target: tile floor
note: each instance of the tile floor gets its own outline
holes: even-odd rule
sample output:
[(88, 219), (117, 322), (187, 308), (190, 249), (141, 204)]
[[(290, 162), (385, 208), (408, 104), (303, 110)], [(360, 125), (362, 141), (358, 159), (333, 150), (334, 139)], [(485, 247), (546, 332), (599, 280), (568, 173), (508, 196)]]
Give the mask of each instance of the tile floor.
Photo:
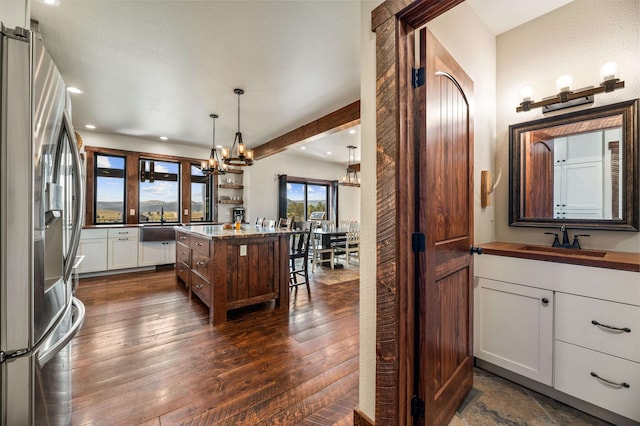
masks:
[(463, 408), (461, 412), (457, 413), (448, 425), (452, 426), (537, 425), (585, 425), (602, 426), (610, 424), (556, 401), (487, 372), (476, 368), (474, 372), (474, 388), (480, 392)]

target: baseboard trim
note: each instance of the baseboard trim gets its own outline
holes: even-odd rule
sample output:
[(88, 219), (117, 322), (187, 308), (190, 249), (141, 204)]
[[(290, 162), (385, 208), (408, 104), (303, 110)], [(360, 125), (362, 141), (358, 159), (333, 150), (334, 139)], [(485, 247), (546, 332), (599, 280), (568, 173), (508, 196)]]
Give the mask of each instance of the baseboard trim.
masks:
[(551, 387), (495, 365), (477, 358), (475, 358), (475, 366), (530, 389), (534, 391), (596, 417), (619, 426), (640, 426), (638, 422), (587, 402), (559, 391)]
[(372, 420), (358, 408), (354, 408), (354, 426), (374, 426), (375, 422)]

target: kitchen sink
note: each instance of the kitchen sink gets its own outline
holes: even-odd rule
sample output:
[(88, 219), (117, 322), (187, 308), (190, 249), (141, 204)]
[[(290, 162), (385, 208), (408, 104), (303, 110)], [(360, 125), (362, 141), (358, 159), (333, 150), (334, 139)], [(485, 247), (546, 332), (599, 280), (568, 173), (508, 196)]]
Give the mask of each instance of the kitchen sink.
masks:
[(574, 255), (588, 257), (602, 258), (606, 256), (608, 252), (602, 251), (572, 249), (556, 247), (539, 246), (531, 245), (527, 245), (520, 248), (521, 250), (542, 252), (553, 253), (563, 255)]
[(141, 227), (140, 234), (140, 241), (143, 242), (166, 241), (170, 241), (175, 240), (175, 233), (174, 224), (170, 225), (146, 225)]

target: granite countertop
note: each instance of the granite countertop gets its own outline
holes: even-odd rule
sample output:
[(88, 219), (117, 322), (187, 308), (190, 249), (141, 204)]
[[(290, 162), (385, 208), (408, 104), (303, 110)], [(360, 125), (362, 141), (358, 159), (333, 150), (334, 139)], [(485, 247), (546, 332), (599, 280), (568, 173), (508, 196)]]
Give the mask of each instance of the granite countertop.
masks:
[(224, 238), (239, 238), (266, 237), (294, 233), (300, 231), (257, 227), (256, 226), (243, 224), (240, 230), (232, 229), (223, 229), (223, 225), (201, 225), (179, 226), (174, 227), (178, 231), (185, 232), (199, 236), (213, 239)]

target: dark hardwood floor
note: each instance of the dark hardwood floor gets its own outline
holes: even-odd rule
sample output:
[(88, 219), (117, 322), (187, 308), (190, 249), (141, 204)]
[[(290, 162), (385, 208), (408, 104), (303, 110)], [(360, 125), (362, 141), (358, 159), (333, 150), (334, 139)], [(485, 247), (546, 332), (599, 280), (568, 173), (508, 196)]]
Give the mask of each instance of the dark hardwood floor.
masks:
[(177, 284), (173, 269), (157, 272), (147, 272), (96, 278), (81, 279), (77, 296), (86, 304), (86, 323), (72, 343), (73, 425), (165, 425), (186, 424), (209, 425), (350, 425), (358, 399), (358, 281), (327, 285), (319, 281), (312, 282), (310, 299), (304, 287), (292, 293), (289, 313), (274, 311), (272, 303), (230, 312), (227, 324), (209, 326), (207, 308), (194, 298), (190, 303), (183, 285)]

